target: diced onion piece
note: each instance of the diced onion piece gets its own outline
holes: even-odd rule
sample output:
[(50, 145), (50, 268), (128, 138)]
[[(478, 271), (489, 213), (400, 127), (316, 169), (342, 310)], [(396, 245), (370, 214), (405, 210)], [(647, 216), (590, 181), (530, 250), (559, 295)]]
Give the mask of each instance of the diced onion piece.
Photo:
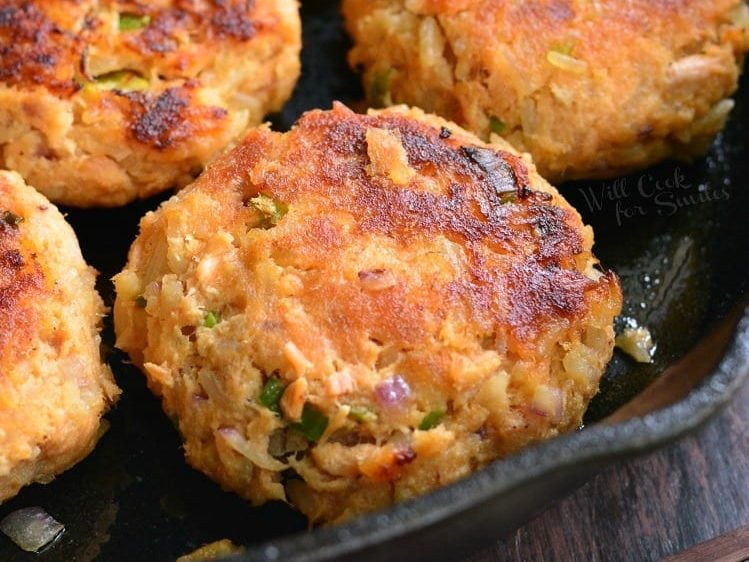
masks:
[(358, 277), (360, 281), (361, 285), (364, 290), (374, 292), (390, 288), (396, 285), (397, 281), (394, 274), (389, 270), (381, 268), (374, 269), (364, 270), (358, 272)]
[(217, 432), (218, 437), (222, 439), (229, 447), (252, 462), (252, 463), (261, 468), (272, 471), (279, 471), (288, 468), (284, 464), (272, 458), (268, 452), (261, 449), (247, 440), (237, 429), (231, 428), (220, 428)]
[(621, 334), (616, 337), (615, 342), (617, 347), (641, 363), (651, 363), (655, 348), (651, 335), (648, 329), (644, 327), (639, 327), (635, 328), (627, 328)]
[(209, 398), (220, 407), (228, 409), (232, 407), (232, 400), (226, 392), (216, 373), (208, 370), (202, 370), (198, 372), (198, 382)]
[(392, 409), (401, 407), (403, 403), (411, 394), (411, 390), (407, 382), (399, 375), (396, 375), (378, 384), (375, 388), (375, 395), (380, 405), (386, 409)]
[(591, 348), (585, 345), (574, 345), (565, 355), (562, 361), (563, 366), (568, 375), (577, 382), (582, 383), (587, 383), (596, 379), (600, 374), (598, 364), (598, 357)]
[(736, 104), (731, 98), (725, 98), (714, 104), (704, 116), (695, 121), (693, 128), (697, 133), (704, 133), (710, 134), (722, 128), (729, 114)]
[(57, 540), (64, 533), (65, 526), (56, 520), (40, 507), (30, 507), (17, 510), (6, 516), (0, 523), (0, 530), (22, 549), (28, 552), (38, 552), (43, 548)]
[(555, 50), (549, 50), (546, 57), (548, 62), (557, 68), (579, 74), (585, 73), (589, 65), (586, 62)]
[(723, 68), (721, 59), (714, 56), (698, 54), (683, 57), (671, 63), (667, 72), (667, 77), (671, 85), (693, 82), (700, 82), (721, 74)]
[(355, 383), (351, 374), (347, 368), (331, 373), (325, 381), (325, 388), (328, 395), (335, 397), (349, 393), (353, 391), (355, 387)]
[(561, 421), (564, 411), (564, 396), (561, 390), (557, 388), (544, 385), (539, 385), (535, 391), (530, 404), (530, 408), (532, 412), (543, 417), (549, 418), (550, 421), (554, 423)]

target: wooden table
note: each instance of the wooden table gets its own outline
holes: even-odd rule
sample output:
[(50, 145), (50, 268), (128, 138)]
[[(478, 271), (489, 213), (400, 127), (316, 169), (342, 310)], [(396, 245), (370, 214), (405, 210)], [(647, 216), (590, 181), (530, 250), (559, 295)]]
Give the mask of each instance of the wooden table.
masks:
[[(469, 562), (532, 561), (639, 562), (656, 561), (718, 536), (749, 525), (749, 384), (745, 386), (725, 411), (696, 433), (655, 453), (610, 467), (567, 498), (556, 504), (510, 536), (497, 542), (493, 547), (469, 557)], [(720, 558), (701, 551), (689, 559), (708, 562)], [(749, 549), (749, 531), (743, 529), (739, 539)]]

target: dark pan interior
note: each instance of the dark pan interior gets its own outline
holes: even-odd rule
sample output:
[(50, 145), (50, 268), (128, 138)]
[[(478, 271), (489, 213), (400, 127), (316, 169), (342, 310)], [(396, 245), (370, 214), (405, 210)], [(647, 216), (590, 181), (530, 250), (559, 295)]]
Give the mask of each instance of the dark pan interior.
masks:
[[(747, 77), (726, 131), (716, 140), (707, 156), (690, 164), (668, 162), (638, 174), (610, 181), (579, 182), (562, 186), (564, 193), (596, 231), (596, 252), (605, 266), (619, 272), (625, 295), (624, 315), (650, 328), (658, 347), (653, 364), (639, 365), (617, 351), (586, 417), (586, 425), (594, 424), (642, 391), (670, 365), (686, 354), (705, 333), (747, 294), (749, 275), (749, 155), (746, 146), (746, 127), (749, 99)], [(186, 466), (176, 431), (146, 388), (143, 377), (113, 347), (113, 336), (109, 319), (104, 336), (109, 361), (124, 392), (116, 409), (108, 416), (112, 426), (95, 451), (83, 462), (47, 486), (32, 486), (0, 508), (0, 517), (19, 508), (39, 504), (67, 526), (62, 540), (40, 555), (25, 554), (0, 535), (0, 561), (171, 560), (203, 544), (225, 538), (250, 546), (305, 530), (305, 520), (283, 504), (271, 504), (255, 509)], [(358, 78), (350, 73), (345, 62), (347, 41), (340, 25), (336, 1), (306, 1), (302, 9), (305, 31), (302, 79), (285, 111), (272, 119), (276, 128), (286, 129), (303, 110), (316, 107), (328, 108), (334, 98), (353, 104), (362, 98)], [(164, 196), (116, 210), (67, 211), (88, 261), (101, 272), (99, 289), (110, 306), (114, 295), (109, 279), (123, 267), (140, 216), (160, 203)], [(500, 461), (490, 475), (480, 475), (473, 481), (490, 486), (493, 475), (503, 473)]]

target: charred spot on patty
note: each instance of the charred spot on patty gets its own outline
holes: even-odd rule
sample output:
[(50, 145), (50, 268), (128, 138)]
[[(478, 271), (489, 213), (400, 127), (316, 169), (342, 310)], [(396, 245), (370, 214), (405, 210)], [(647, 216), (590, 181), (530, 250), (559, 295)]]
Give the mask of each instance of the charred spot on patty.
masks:
[(67, 62), (76, 59), (81, 48), (79, 41), (69, 33), (63, 30), (47, 17), (35, 4), (28, 2), (11, 2), (11, 5), (0, 8), (0, 80), (14, 86), (19, 86), (28, 84), (43, 85), (62, 96), (74, 94), (78, 88), (69, 69), (63, 68)]
[(141, 143), (150, 145), (158, 149), (167, 149), (194, 136), (199, 130), (204, 129), (226, 118), (228, 112), (222, 108), (206, 106), (196, 106), (190, 84), (184, 87), (169, 88), (157, 96), (147, 92), (137, 92), (119, 93), (131, 102), (131, 120), (130, 131), (134, 139)]
[(24, 330), (23, 326), (29, 322), (29, 312), (25, 310), (22, 301), (32, 299), (34, 295), (40, 293), (44, 287), (44, 276), (40, 267), (33, 255), (28, 255), (24, 258), (21, 236), (18, 227), (22, 219), (19, 215), (9, 211), (1, 211), (0, 216), (0, 356), (6, 343), (12, 336), (18, 337)]
[(156, 11), (152, 19), (140, 32), (128, 38), (128, 43), (140, 51), (146, 53), (165, 53), (174, 51), (179, 48), (179, 36), (185, 29), (191, 29), (194, 36), (229, 38), (242, 42), (250, 41), (256, 34), (256, 24), (253, 19), (254, 0), (212, 0), (208, 9), (196, 9), (193, 2), (179, 0), (175, 8)]
[(252, 9), (255, 0), (241, 0), (237, 1), (225, 0), (216, 0), (217, 9), (211, 17), (211, 23), (216, 32), (220, 35), (230, 36), (241, 41), (246, 41), (252, 38), (255, 34), (256, 30), (253, 22), (247, 12)]
[(189, 106), (190, 96), (183, 88), (169, 88), (153, 100), (152, 95), (146, 94), (130, 93), (125, 95), (135, 104), (136, 117), (130, 128), (133, 135), (138, 141), (163, 149), (169, 147), (177, 141), (190, 136), (192, 132), (192, 125), (184, 119), (184, 110)]

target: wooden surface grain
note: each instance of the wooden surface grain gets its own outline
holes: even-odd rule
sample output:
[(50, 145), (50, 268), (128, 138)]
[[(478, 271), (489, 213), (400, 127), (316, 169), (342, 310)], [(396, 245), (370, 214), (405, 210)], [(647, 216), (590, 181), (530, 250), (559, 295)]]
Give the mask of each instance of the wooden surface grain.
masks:
[(702, 562), (708, 560), (712, 562), (743, 562), (749, 559), (749, 526), (745, 526), (734, 531), (727, 533), (666, 558), (663, 562)]
[[(557, 561), (613, 562), (657, 561), (714, 538), (749, 525), (749, 385), (745, 385), (726, 410), (696, 433), (650, 455), (619, 463), (599, 474), (580, 489), (492, 547), (469, 557), (468, 562)], [(702, 552), (700, 560), (709, 561), (716, 558)]]

